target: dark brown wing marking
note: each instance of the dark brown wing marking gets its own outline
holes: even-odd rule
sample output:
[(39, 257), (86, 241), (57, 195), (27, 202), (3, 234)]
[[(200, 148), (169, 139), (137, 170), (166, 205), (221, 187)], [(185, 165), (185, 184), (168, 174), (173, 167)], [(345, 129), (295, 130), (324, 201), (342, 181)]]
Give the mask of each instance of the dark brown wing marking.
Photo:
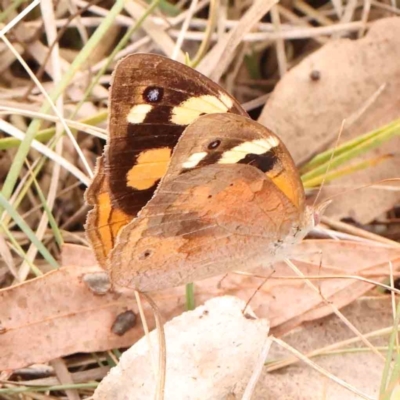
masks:
[[(231, 107), (226, 107), (226, 111), (246, 115), (238, 103), (223, 91), (217, 84), (185, 65), (154, 54), (135, 54), (126, 58), (119, 63), (114, 75), (110, 101), (111, 105), (110, 118), (110, 140), (106, 155), (106, 168), (108, 172), (113, 206), (121, 209), (127, 214), (135, 216), (152, 196), (161, 178), (165, 174), (169, 159), (165, 154), (165, 149), (169, 148), (171, 153), (186, 126), (176, 122), (190, 122), (202, 113), (213, 110), (213, 98), (220, 99), (222, 96)], [(159, 154), (153, 151), (152, 158), (154, 163), (160, 163), (158, 176), (153, 176), (152, 183), (148, 178), (145, 184), (141, 182), (145, 173), (142, 166), (139, 171), (136, 167), (146, 151), (162, 149)], [(131, 171), (131, 185), (127, 185), (127, 174)], [(149, 164), (148, 172), (155, 167)], [(197, 104), (195, 99), (202, 99)], [(134, 178), (138, 171), (136, 182)]]

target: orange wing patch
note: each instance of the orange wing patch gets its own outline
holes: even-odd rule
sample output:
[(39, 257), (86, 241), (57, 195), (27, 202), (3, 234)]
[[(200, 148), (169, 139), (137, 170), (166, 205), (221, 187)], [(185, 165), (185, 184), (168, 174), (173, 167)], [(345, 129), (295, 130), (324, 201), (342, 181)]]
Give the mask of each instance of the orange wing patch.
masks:
[(112, 206), (110, 197), (108, 193), (101, 193), (98, 197), (98, 210), (97, 227), (96, 225), (98, 235), (103, 248), (103, 253), (107, 257), (114, 245), (115, 239), (120, 231), (126, 224), (130, 222), (132, 218), (119, 209), (112, 208)]
[(108, 255), (114, 246), (116, 238), (120, 230), (133, 219), (121, 210), (113, 207), (111, 201), (107, 179), (103, 172), (103, 157), (98, 159), (97, 168), (98, 172), (92, 184), (86, 193), (86, 199), (89, 205), (95, 206), (88, 214), (87, 227), (87, 233), (95, 251), (97, 259), (102, 267), (106, 269)]
[(270, 177), (273, 182), (286, 196), (295, 206), (299, 208), (300, 206), (300, 200), (299, 195), (296, 189), (297, 188), (292, 181), (291, 178), (290, 171), (289, 173), (285, 171), (281, 175), (273, 177)]
[(166, 173), (169, 163), (171, 155), (171, 149), (167, 147), (162, 148), (147, 150), (140, 153), (134, 166), (127, 172), (127, 185), (133, 189), (142, 190), (148, 189), (155, 185)]

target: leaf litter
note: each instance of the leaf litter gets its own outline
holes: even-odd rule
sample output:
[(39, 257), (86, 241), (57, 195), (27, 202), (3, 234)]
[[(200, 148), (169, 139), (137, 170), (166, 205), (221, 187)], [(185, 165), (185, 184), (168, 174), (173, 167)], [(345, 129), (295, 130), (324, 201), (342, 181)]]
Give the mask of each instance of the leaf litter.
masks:
[[(260, 1), (249, 8), (238, 4), (220, 10), (216, 32), (211, 35), (211, 48), (200, 65), (232, 88), (234, 95), (242, 102), (261, 104), (271, 80), (277, 83), (259, 120), (277, 131), (300, 164), (334, 143), (343, 118), (348, 121), (342, 136), (345, 140), (380, 127), (398, 117), (398, 43), (399, 18), (381, 18), (397, 12), (396, 8), (373, 1), (370, 8), (350, 2), (345, 5), (335, 1), (319, 8), (299, 0), (291, 6), (281, 3), (274, 10), (271, 23), (254, 10), (270, 7)], [(7, 215), (1, 220), (9, 226), (18, 246), (6, 237), (2, 252), (7, 258), (0, 267), (2, 307), (0, 311), (0, 344), (4, 350), (0, 360), (1, 370), (15, 369), (18, 379), (34, 373), (37, 379), (22, 381), (20, 385), (59, 385), (73, 382), (71, 391), (65, 391), (68, 398), (85, 397), (93, 386), (92, 380), (100, 380), (108, 370), (104, 365), (105, 355), (116, 360), (117, 349), (126, 348), (144, 336), (133, 294), (112, 292), (104, 273), (95, 264), (92, 253), (83, 246), (68, 247), (62, 252), (63, 267), (32, 280), (32, 271), (47, 272), (50, 266), (31, 251), (22, 257), (27, 241)], [(353, 335), (347, 326), (332, 316), (333, 307), (345, 307), (345, 315), (364, 335), (369, 332), (348, 309), (368, 301), (369, 309), (358, 311), (369, 320), (384, 315), (389, 329), (392, 322), (387, 299), (361, 297), (389, 275), (390, 265), (398, 276), (399, 248), (364, 241), (324, 240), (307, 240), (300, 247), (294, 261), (300, 272), (318, 288), (319, 292), (311, 291), (303, 277), (296, 276), (285, 264), (276, 265), (273, 275), (267, 267), (253, 271), (253, 275), (231, 274), (195, 283), (195, 299), (197, 306), (214, 297), (231, 294), (247, 302), (261, 320), (268, 319), (272, 332), (305, 353), (323, 347), (327, 336), (333, 344), (343, 339), (332, 334), (340, 327), (344, 336)], [(118, 23), (111, 27), (105, 40), (99, 41), (93, 58), (82, 51), (83, 64), (73, 63), (79, 51), (64, 47), (57, 57), (63, 71), (80, 70), (68, 85), (63, 112), (85, 122), (88, 115), (94, 116), (89, 124), (104, 129), (105, 102), (110, 69), (92, 88), (93, 99), (86, 99), (85, 86), (107, 61), (107, 57), (123, 26), (133, 26), (146, 9), (143, 4), (135, 1), (127, 6), (118, 1), (111, 12), (102, 5), (74, 2), (78, 15), (87, 5), (90, 12), (69, 20), (58, 18), (69, 14), (57, 4), (57, 16), (45, 19), (46, 36), (56, 25), (58, 29), (64, 24), (78, 31), (83, 44), (88, 42), (87, 27), (96, 27), (113, 13)], [(278, 398), (284, 395), (295, 398), (299, 387), (307, 398), (353, 398), (330, 378), (321, 378), (314, 369), (295, 365), (280, 374), (267, 374), (251, 392), (252, 398)], [(69, 171), (74, 163), (84, 170), (70, 142), (66, 142), (61, 153), (54, 153), (53, 161), (63, 166), (56, 203), (50, 205), (60, 226), (74, 227), (63, 236), (76, 243), (84, 242), (82, 231), (85, 210), (82, 206), (83, 190)], [(377, 218), (385, 223), (386, 231), (396, 235), (396, 211), (392, 208), (398, 201), (398, 192), (381, 186), (337, 197), (329, 211), (334, 218), (351, 217), (362, 224)], [(23, 116), (24, 110), (37, 113), (43, 103), (43, 96), (26, 77), (16, 79), (11, 69), (16, 57), (1, 43), (1, 81), (0, 106), (9, 119), (4, 120), (24, 132), (31, 121)], [(175, 51), (180, 26), (187, 16), (188, 8), (167, 11), (161, 8), (147, 18), (142, 31), (136, 32), (125, 49), (117, 53), (117, 59), (130, 51), (160, 51), (169, 56)], [(366, 396), (376, 396), (382, 362), (365, 350), (360, 359), (329, 355), (320, 364), (355, 387), (364, 388)], [(394, 154), (397, 138), (362, 157), (382, 157), (383, 162), (334, 182), (325, 191), (327, 195), (392, 176), (389, 172), (398, 170), (398, 157)], [(26, 33), (39, 33), (43, 22), (33, 18), (16, 24), (14, 47), (34, 64), (43, 64), (54, 49), (39, 36)], [(44, 211), (30, 189), (29, 169), (22, 167), (20, 184), (12, 199), (21, 216), (27, 214), (31, 230), (35, 230)], [(207, 21), (202, 13), (208, 2), (199, 1), (195, 11), (200, 14), (189, 19), (188, 31), (177, 56), (181, 59), (208, 38), (204, 28)], [(152, 294), (166, 321), (183, 313), (186, 303), (184, 287)], [(83, 124), (77, 138), (85, 155), (93, 160), (99, 152), (99, 142), (85, 134), (92, 128)], [(46, 162), (35, 173), (48, 198), (51, 179), (55, 182), (54, 164)], [(0, 138), (0, 143), (6, 151), (5, 162), (0, 163), (0, 176), (6, 177), (18, 142)], [(251, 75), (246, 68), (265, 50), (269, 61), (261, 66), (270, 75)], [(43, 84), (48, 92), (57, 85), (54, 66), (47, 62), (44, 66), (47, 76)], [(49, 155), (53, 147), (46, 141), (54, 137), (54, 125), (46, 121), (45, 129), (39, 132)], [(59, 254), (49, 230), (37, 232), (55, 256)], [(25, 263), (22, 276), (30, 275), (26, 282), (12, 286), (12, 275), (21, 274), (21, 262)], [(146, 318), (150, 329), (154, 327), (151, 308), (144, 304)], [(0, 392), (8, 394), (19, 388), (10, 380)], [(312, 333), (310, 326), (319, 331), (311, 347), (305, 348)], [(229, 42), (229, 28), (235, 40), (231, 39), (232, 48), (224, 55), (224, 41)], [(297, 40), (306, 40), (307, 45), (300, 53), (296, 52)], [(334, 233), (321, 227), (325, 236), (345, 237), (340, 232)], [(233, 59), (234, 72), (223, 77)], [(85, 102), (79, 110), (73, 105), (83, 98)], [(339, 39), (343, 35), (354, 38), (359, 33), (359, 40)], [(98, 352), (96, 357), (79, 355), (87, 352)], [(33, 159), (39, 161), (39, 154), (30, 149)], [(44, 370), (55, 376), (43, 379)], [(127, 15), (118, 14), (118, 7), (125, 9)], [(16, 14), (13, 9), (7, 9), (12, 18)], [(250, 380), (255, 384), (258, 374), (254, 374)], [(20, 390), (33, 393), (29, 386)], [(258, 347), (259, 357), (266, 350)], [(368, 368), (360, 368), (364, 360)], [(10, 372), (0, 375), (8, 379)], [(381, 215), (392, 209), (386, 218)], [(380, 336), (384, 346), (387, 338)], [(300, 136), (307, 131), (307, 139)], [(162, 0), (163, 6), (172, 5)], [(78, 382), (83, 385), (75, 391)]]
[[(1, 301), (4, 306), (2, 317), (4, 333), (0, 337), (0, 344), (3, 350), (0, 356), (0, 364), (6, 369), (20, 368), (33, 363), (45, 362), (54, 358), (83, 351), (102, 351), (131, 345), (144, 334), (140, 322), (121, 336), (112, 332), (112, 327), (119, 315), (129, 310), (139, 315), (133, 294), (128, 292), (117, 293), (110, 291), (100, 295), (87, 280), (105, 272), (96, 265), (91, 250), (82, 246), (64, 246), (62, 268), (38, 278), (0, 292)], [(296, 253), (301, 253), (301, 260), (294, 261), (306, 277), (310, 276), (319, 280), (320, 294), (313, 293), (284, 263), (275, 265), (273, 275), (270, 268), (260, 268), (249, 274), (230, 274), (201, 281), (195, 284), (195, 304), (201, 304), (208, 299), (226, 294), (232, 295), (247, 301), (265, 279), (269, 277), (253, 298), (250, 304), (256, 315), (261, 318), (268, 318), (273, 329), (282, 331), (298, 326), (303, 322), (330, 314), (332, 310), (323, 303), (321, 295), (342, 308), (373, 287), (371, 283), (345, 278), (355, 276), (366, 276), (378, 282), (388, 275), (388, 261), (396, 268), (400, 263), (400, 250), (385, 246), (332, 240), (320, 241), (306, 240), (300, 245)], [(185, 311), (185, 289), (181, 287), (157, 292), (151, 295), (158, 306), (163, 317), (167, 320)], [(154, 327), (151, 307), (144, 305), (150, 329)], [(287, 305), (287, 298), (291, 298), (291, 305)], [(49, 306), (39, 308), (42, 303)], [(12, 350), (16, 348), (20, 349), (17, 353)], [(322, 279), (329, 275), (332, 279)]]
[[(397, 61), (400, 57), (400, 17), (391, 17), (375, 22), (364, 38), (358, 40), (340, 39), (329, 42), (289, 71), (279, 82), (267, 102), (258, 121), (269, 127), (282, 138), (297, 163), (302, 164), (335, 142), (343, 120), (351, 120), (354, 115), (358, 116), (350, 126), (346, 124), (340, 140), (345, 141), (382, 126), (400, 117), (400, 77)], [(394, 150), (400, 146), (400, 139), (395, 137), (391, 141), (380, 146), (360, 159), (389, 154), (393, 155), (382, 163), (334, 181), (335, 193), (346, 192), (343, 196), (336, 197), (326, 214), (336, 218), (351, 217), (362, 223), (367, 223), (378, 217), (398, 203), (400, 197), (399, 192), (372, 188), (347, 192), (346, 189), (359, 187), (388, 178), (397, 178), (396, 171), (400, 171), (400, 157)], [(383, 90), (366, 110), (359, 115), (368, 101), (383, 86)], [(326, 191), (328, 196), (333, 193), (327, 186)], [(312, 77), (318, 74), (318, 80)]]

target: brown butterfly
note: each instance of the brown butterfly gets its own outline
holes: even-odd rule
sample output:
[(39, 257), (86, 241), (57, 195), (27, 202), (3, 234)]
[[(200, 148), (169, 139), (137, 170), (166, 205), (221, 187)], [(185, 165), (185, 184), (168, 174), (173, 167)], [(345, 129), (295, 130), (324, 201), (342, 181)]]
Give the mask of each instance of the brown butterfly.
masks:
[(179, 285), (234, 270), (242, 270), (272, 263), (285, 257), (291, 246), (300, 241), (315, 224), (320, 210), (306, 206), (304, 190), (292, 158), (280, 139), (266, 128), (250, 119), (238, 103), (219, 86), (194, 70), (179, 63), (154, 54), (134, 54), (121, 61), (115, 69), (110, 99), (109, 140), (102, 157), (98, 160), (95, 177), (86, 194), (87, 202), (95, 208), (88, 214), (87, 231), (100, 265), (108, 269), (114, 284), (142, 291), (156, 290)]

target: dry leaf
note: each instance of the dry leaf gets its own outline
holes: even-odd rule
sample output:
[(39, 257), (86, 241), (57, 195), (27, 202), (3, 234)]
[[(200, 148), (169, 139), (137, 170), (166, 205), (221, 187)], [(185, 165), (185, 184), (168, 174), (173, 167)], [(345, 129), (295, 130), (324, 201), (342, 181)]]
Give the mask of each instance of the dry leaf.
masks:
[(136, 309), (136, 304), (133, 295), (123, 295), (111, 293), (101, 296), (93, 294), (82, 279), (86, 274), (101, 271), (99, 267), (88, 266), (82, 267), (71, 266), (56, 270), (41, 277), (0, 291), (0, 301), (2, 306), (0, 312), (0, 322), (4, 331), (0, 336), (0, 370), (18, 368), (34, 363), (45, 362), (67, 354), (104, 350), (117, 347), (126, 347), (142, 336), (141, 327), (128, 331), (124, 336), (115, 335), (111, 330), (114, 321), (119, 314), (129, 309)]
[[(384, 90), (359, 118), (342, 134), (342, 142), (348, 139), (380, 127), (400, 117), (400, 78), (398, 62), (400, 58), (400, 18), (386, 18), (374, 23), (366, 37), (358, 40), (341, 39), (330, 42), (308, 57), (286, 74), (278, 84), (266, 105), (260, 118), (259, 122), (275, 131), (283, 140), (297, 163), (302, 163), (328, 146), (333, 146), (343, 120), (354, 117), (384, 84)], [(339, 218), (350, 216), (363, 223), (369, 222), (390, 208), (399, 201), (400, 195), (396, 192), (372, 189), (364, 189), (337, 197), (326, 213)], [(346, 187), (357, 187), (386, 178), (393, 178), (400, 169), (400, 157), (394, 154), (394, 157), (371, 168), (355, 173), (348, 177), (334, 181), (335, 185), (342, 185)], [(400, 139), (396, 138), (364, 156), (368, 157), (391, 153), (400, 146)], [(313, 81), (312, 76), (313, 71), (318, 71), (319, 79)]]
[[(0, 323), (5, 330), (0, 336), (0, 370), (17, 368), (34, 363), (43, 362), (72, 353), (98, 351), (129, 346), (143, 336), (142, 326), (138, 318), (136, 325), (122, 336), (112, 331), (118, 316), (131, 309), (137, 316), (137, 307), (133, 295), (111, 293), (101, 294), (87, 283), (89, 275), (96, 275), (104, 271), (94, 265), (92, 250), (78, 245), (66, 245), (63, 252), (63, 262), (74, 263), (34, 280), (0, 291)], [(370, 284), (348, 279), (333, 279), (314, 282), (320, 289), (320, 293), (314, 293), (301, 279), (273, 279), (277, 276), (292, 277), (296, 275), (285, 265), (277, 264), (273, 277), (266, 282), (251, 301), (251, 305), (257, 316), (269, 319), (272, 327), (279, 328), (281, 332), (298, 325), (302, 322), (331, 313), (330, 307), (325, 305), (322, 295), (341, 308), (371, 288)], [(391, 261), (395, 269), (400, 262), (400, 250), (384, 246), (342, 241), (321, 240), (315, 241), (303, 241), (296, 251), (303, 259), (295, 263), (305, 275), (322, 276), (329, 274), (353, 275), (372, 271), (378, 264), (378, 276), (385, 276), (388, 270), (387, 263)], [(236, 296), (247, 302), (262, 282), (262, 278), (238, 274), (230, 274), (225, 277), (216, 277), (194, 283), (196, 304), (202, 304), (210, 298), (228, 294)], [(160, 309), (165, 321), (185, 311), (185, 287), (179, 287), (150, 294)], [(144, 309), (151, 330), (154, 326), (151, 308), (145, 302)], [(270, 277), (272, 269), (268, 267), (257, 269), (256, 274)]]
[[(332, 312), (332, 308), (324, 302), (324, 298), (338, 307), (344, 307), (372, 288), (371, 284), (352, 279), (327, 279), (313, 280), (314, 285), (319, 289), (318, 293), (309, 288), (303, 279), (289, 279), (297, 276), (285, 263), (280, 263), (274, 266), (275, 272), (263, 286), (250, 303), (256, 315), (268, 318), (275, 332), (284, 332), (308, 320), (319, 318)], [(400, 266), (400, 250), (380, 245), (375, 245), (346, 241), (324, 240), (304, 240), (296, 249), (294, 263), (305, 276), (309, 276), (322, 278), (329, 275), (352, 276), (366, 274), (373, 274), (373, 280), (378, 281), (389, 274), (389, 260), (395, 269)], [(254, 277), (231, 274), (221, 283), (221, 289), (226, 293), (234, 294), (244, 299), (249, 298), (262, 281)], [(251, 272), (266, 276), (270, 274), (267, 269), (259, 269)]]
[[(246, 310), (252, 317), (245, 317), (242, 312), (246, 303), (234, 297), (226, 296), (209, 300), (204, 305), (183, 314), (166, 323), (164, 327), (167, 346), (167, 360), (165, 400), (186, 399), (224, 399), (229, 395), (240, 396), (246, 386), (267, 338), (269, 327), (268, 321), (264, 319), (256, 319), (250, 309)], [(143, 338), (123, 354), (118, 365), (112, 369), (102, 381), (93, 396), (94, 400), (119, 400), (150, 399), (154, 396), (156, 381), (150, 360), (147, 338)], [(157, 332), (153, 331), (149, 334), (154, 353), (158, 354)]]
[[(267, 373), (266, 368), (254, 394), (254, 400), (268, 400), (284, 398), (292, 399), (303, 398), (309, 400), (318, 400), (322, 399), (333, 400), (357, 400), (361, 398), (327, 378), (322, 377), (318, 372), (302, 363), (298, 363), (289, 367), (272, 372)], [(371, 352), (339, 351), (339, 353), (311, 358), (314, 362), (372, 398), (377, 399), (383, 368), (383, 361)], [(353, 333), (334, 314), (316, 322), (306, 323), (302, 328), (285, 335), (282, 339), (304, 354), (354, 337)], [(379, 298), (366, 298), (360, 299), (342, 310), (343, 315), (364, 334), (387, 327), (391, 327), (393, 323), (392, 310), (389, 297)], [(268, 358), (275, 361), (293, 355), (273, 345)], [(369, 339), (376, 346), (388, 345), (388, 334)], [(351, 349), (359, 347), (359, 341), (346, 347)]]

